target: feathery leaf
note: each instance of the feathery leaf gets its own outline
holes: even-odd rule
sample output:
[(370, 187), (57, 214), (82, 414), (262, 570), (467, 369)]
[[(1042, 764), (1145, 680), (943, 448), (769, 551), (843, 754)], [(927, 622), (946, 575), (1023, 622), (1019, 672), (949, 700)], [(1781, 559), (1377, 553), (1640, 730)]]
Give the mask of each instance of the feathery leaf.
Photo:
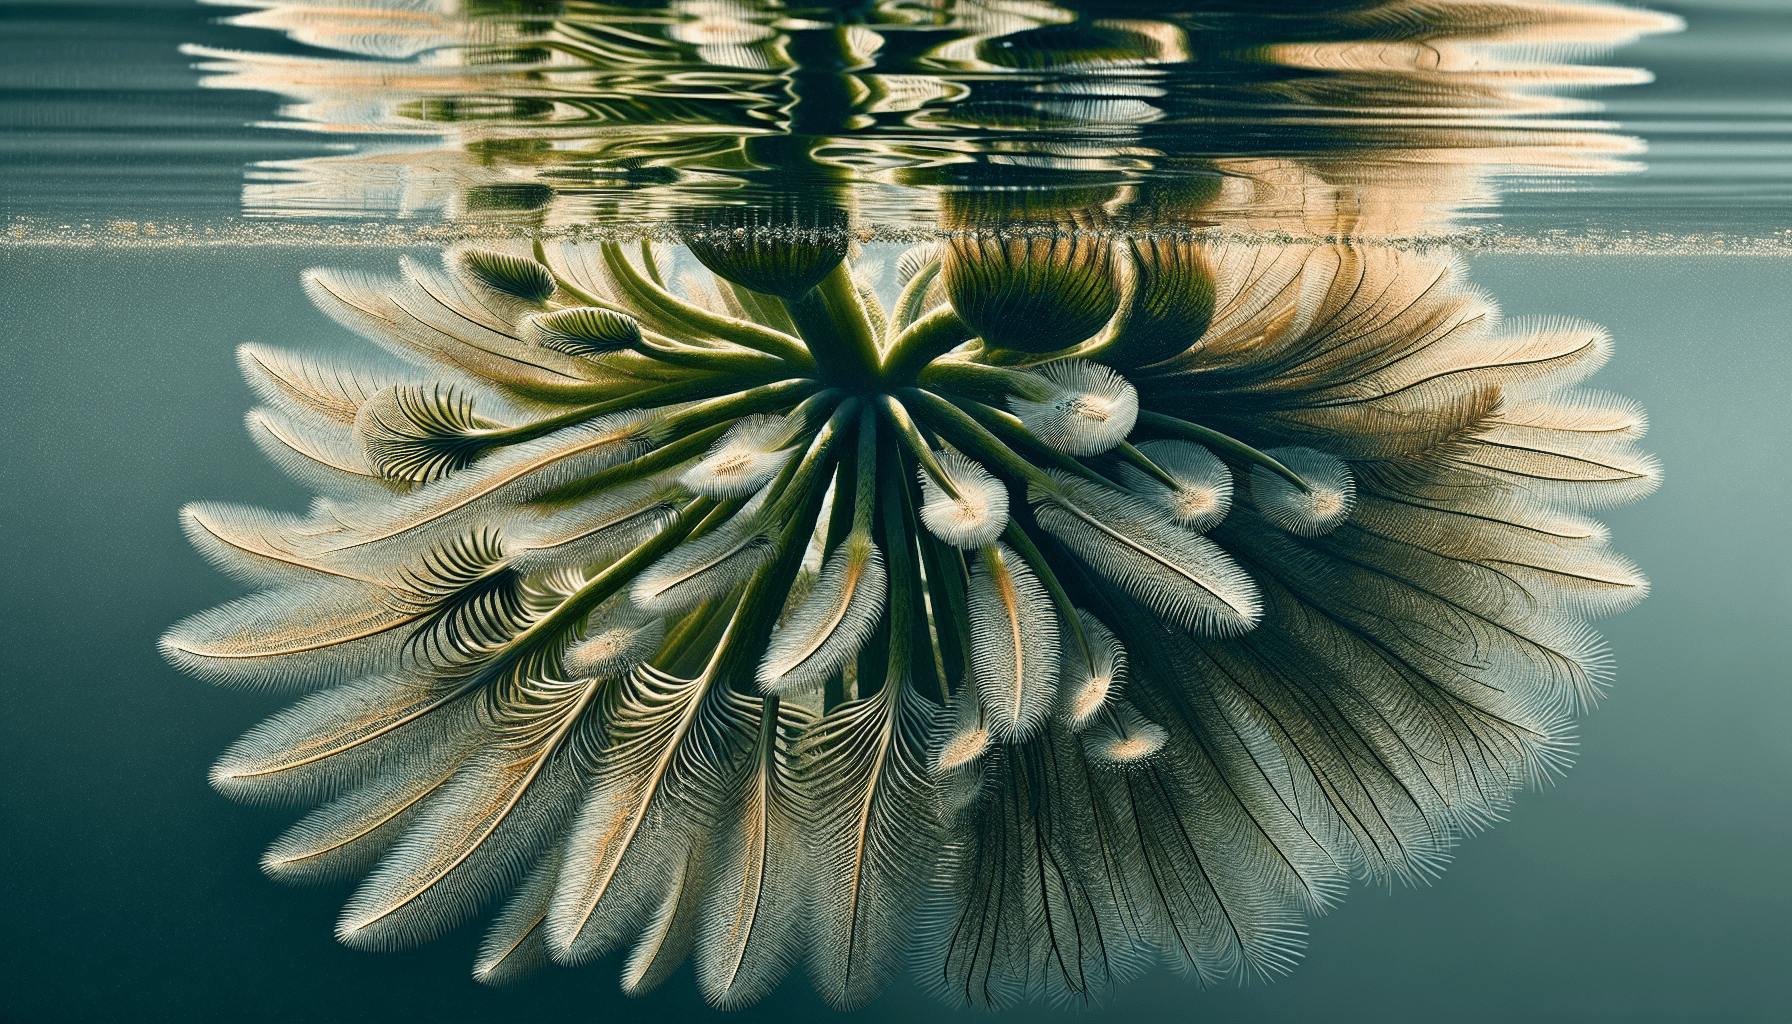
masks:
[(1055, 488), (1033, 487), (1028, 490), (1039, 525), (1102, 576), (1180, 628), (1203, 634), (1228, 635), (1251, 629), (1262, 612), (1254, 580), (1213, 543), (1174, 524), (1167, 513), (1132, 496), (1054, 471)]
[(905, 960), (917, 912), (929, 886), (943, 836), (938, 790), (930, 769), (943, 718), (939, 710), (912, 692), (902, 679), (892, 679), (873, 697), (843, 704), (807, 731), (797, 750), (798, 782), (803, 798), (802, 821), (811, 854), (813, 929), (809, 953), (809, 976), (824, 1000), (839, 1010), (863, 1005), (891, 981)]
[(1059, 661), (1060, 624), (1052, 600), (1032, 569), (1013, 551), (1002, 544), (982, 548), (971, 570), (968, 593), (971, 670), (986, 724), (994, 738), (1006, 742), (1025, 738), (1046, 719), (1056, 698)]
[(865, 534), (852, 533), (827, 557), (811, 590), (773, 634), (757, 670), (757, 683), (763, 692), (779, 693), (816, 688), (854, 659), (875, 630), (885, 607), (888, 582), (881, 550)]

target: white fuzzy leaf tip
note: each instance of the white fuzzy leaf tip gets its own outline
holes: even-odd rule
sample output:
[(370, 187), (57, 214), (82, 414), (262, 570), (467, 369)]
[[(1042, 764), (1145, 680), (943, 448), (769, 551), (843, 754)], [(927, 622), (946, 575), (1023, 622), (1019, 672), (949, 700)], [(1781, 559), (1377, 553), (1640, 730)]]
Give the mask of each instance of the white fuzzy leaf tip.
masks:
[(1073, 731), (1080, 731), (1088, 726), (1102, 709), (1108, 705), (1120, 688), (1126, 672), (1126, 652), (1117, 637), (1109, 628), (1080, 608), (1077, 613), (1087, 651), (1080, 651), (1068, 638), (1064, 645), (1060, 681), (1059, 719)]
[(1002, 533), (1008, 522), (1008, 497), (1006, 487), (980, 465), (957, 452), (945, 451), (935, 454), (945, 479), (958, 494), (954, 497), (923, 471), (920, 479), (924, 495), (920, 515), (928, 530), (945, 542), (959, 548), (974, 549), (993, 543)]
[(1146, 719), (1129, 704), (1122, 702), (1100, 717), (1082, 735), (1085, 752), (1091, 760), (1105, 767), (1121, 770), (1135, 769), (1146, 764), (1161, 751), (1167, 740), (1167, 734), (1163, 727)]
[(571, 646), (562, 656), (562, 665), (570, 676), (581, 678), (616, 678), (647, 662), (654, 655), (665, 636), (665, 623), (663, 619), (645, 617), (628, 608), (608, 617), (594, 628), (585, 639)]
[(732, 426), (710, 449), (703, 458), (681, 476), (680, 483), (694, 494), (720, 499), (749, 495), (774, 478), (795, 451), (785, 447), (793, 437), (793, 425), (786, 417), (755, 414), (745, 417)]
[(1299, 536), (1319, 536), (1331, 532), (1348, 518), (1355, 505), (1356, 489), (1354, 477), (1348, 466), (1336, 457), (1306, 447), (1286, 447), (1265, 452), (1301, 477), (1312, 490), (1303, 491), (1284, 478), (1262, 467), (1253, 468), (1251, 479), (1252, 496), (1262, 516), (1277, 527)]
[(1208, 449), (1188, 442), (1173, 440), (1153, 440), (1138, 445), (1139, 451), (1176, 483), (1174, 488), (1139, 467), (1128, 465), (1119, 467), (1122, 483), (1135, 494), (1165, 509), (1180, 526), (1202, 533), (1217, 526), (1230, 511), (1233, 494), (1233, 478), (1230, 468)]
[(1046, 364), (1037, 371), (1050, 388), (1050, 395), (1039, 402), (1011, 395), (1008, 406), (1038, 439), (1052, 448), (1077, 456), (1092, 456), (1106, 452), (1122, 442), (1132, 430), (1139, 412), (1138, 396), (1133, 386), (1111, 368), (1083, 360), (1069, 359)]

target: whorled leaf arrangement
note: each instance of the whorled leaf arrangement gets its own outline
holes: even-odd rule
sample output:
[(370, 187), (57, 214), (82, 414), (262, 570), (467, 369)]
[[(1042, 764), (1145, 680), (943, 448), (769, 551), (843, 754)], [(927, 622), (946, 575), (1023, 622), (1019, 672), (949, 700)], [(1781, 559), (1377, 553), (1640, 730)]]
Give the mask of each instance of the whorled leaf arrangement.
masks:
[(230, 748), (211, 778), (230, 797), (317, 805), (267, 853), (270, 874), (303, 880), (364, 876), (337, 928), (354, 947), (394, 948), (427, 940), (503, 899), (475, 969), (489, 983), (627, 948), (624, 988), (645, 992), (688, 958), (709, 1001), (735, 1007), (763, 997), (800, 961), (830, 1004), (862, 1005), (907, 965), (954, 1002), (1092, 996), (1162, 957), (1206, 980), (1287, 970), (1306, 916), (1333, 901), (1351, 879), (1419, 876), (1437, 869), (1454, 840), (1498, 816), (1513, 790), (1562, 766), (1569, 718), (1598, 695), (1605, 655), (1583, 620), (1639, 599), (1646, 584), (1582, 509), (1641, 495), (1656, 483), (1636, 407), (1577, 386), (1608, 354), (1602, 330), (1567, 320), (1505, 326), (1448, 261), (1353, 247), (1229, 248), (1170, 238), (961, 236), (902, 256), (888, 309), (851, 266), (844, 234), (807, 228), (743, 244), (692, 233), (690, 260), (613, 242), (450, 254), (446, 274), (411, 265), (396, 283), (318, 271), (305, 284), (318, 305), (407, 364), (395, 371), (246, 346), (243, 366), (266, 403), (248, 421), (258, 443), (324, 496), (303, 517), (207, 503), (182, 513), (195, 544), (258, 592), (175, 626), (162, 645), (177, 666), (226, 684), (322, 686)]

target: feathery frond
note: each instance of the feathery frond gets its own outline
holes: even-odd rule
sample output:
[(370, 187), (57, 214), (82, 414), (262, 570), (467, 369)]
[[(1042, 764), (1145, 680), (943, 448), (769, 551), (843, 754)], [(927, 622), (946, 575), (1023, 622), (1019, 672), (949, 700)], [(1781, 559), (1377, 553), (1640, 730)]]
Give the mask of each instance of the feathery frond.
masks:
[(694, 965), (698, 984), (711, 1005), (726, 1009), (748, 1005), (768, 994), (801, 957), (808, 935), (807, 913), (814, 900), (810, 864), (812, 845), (805, 837), (802, 816), (803, 795), (795, 775), (794, 743), (813, 724), (813, 715), (773, 699), (764, 704), (758, 736), (738, 782), (725, 799), (722, 822), (713, 839), (709, 859), (713, 866), (698, 918)]
[(819, 687), (853, 660), (874, 631), (885, 607), (888, 582), (882, 553), (867, 535), (852, 533), (829, 555), (809, 593), (772, 636), (757, 671), (758, 686), (766, 693), (795, 692)]
[(828, 1005), (845, 1010), (863, 1005), (892, 979), (904, 962), (921, 902), (928, 890), (943, 833), (938, 790), (930, 768), (942, 723), (941, 713), (899, 679), (889, 680), (876, 696), (843, 705), (816, 722), (797, 748), (797, 775), (804, 798), (800, 818), (810, 837), (812, 920), (808, 973)]
[(645, 665), (629, 675), (604, 711), (610, 738), (583, 806), (565, 840), (562, 874), (549, 908), (546, 933), (555, 959), (574, 964), (605, 954), (666, 912), (665, 880), (685, 871), (687, 859), (706, 841), (715, 820), (709, 808), (720, 796), (712, 787), (729, 778), (757, 726), (757, 703), (715, 686), (707, 675), (684, 681)]
[(1088, 757), (1095, 764), (1123, 771), (1141, 766), (1163, 749), (1168, 735), (1162, 727), (1145, 719), (1129, 704), (1119, 701), (1099, 715), (1080, 736)]
[(464, 271), (482, 283), (500, 292), (534, 302), (543, 302), (553, 295), (556, 285), (548, 268), (530, 258), (490, 249), (468, 247), (451, 255), (450, 265)]
[(711, 534), (674, 549), (640, 574), (630, 593), (630, 601), (644, 611), (658, 615), (670, 615), (689, 610), (709, 600), (719, 598), (746, 581), (749, 576), (776, 557), (778, 548), (767, 525), (747, 516), (745, 522), (731, 522)]
[(627, 315), (611, 310), (592, 307), (571, 307), (551, 312), (531, 315), (522, 323), (522, 338), (551, 350), (574, 356), (596, 358), (629, 348), (640, 343), (642, 337), (639, 323)]
[(440, 479), (472, 463), (485, 448), (487, 440), (480, 435), (501, 426), (474, 413), (472, 397), (451, 387), (427, 389), (400, 383), (378, 392), (361, 406), (354, 422), (354, 435), (360, 441), (368, 463), (379, 475), (392, 479), (417, 483)]
[(1035, 486), (1028, 491), (1039, 524), (1092, 569), (1167, 620), (1191, 632), (1224, 636), (1250, 629), (1262, 612), (1254, 580), (1215, 544), (1172, 523), (1168, 514), (1124, 493), (1063, 474), (1055, 474), (1053, 488)]
[(971, 570), (968, 595), (970, 622), (969, 655), (980, 706), (992, 736), (1006, 742), (1025, 738), (1045, 720), (1056, 697), (1059, 666), (1059, 620), (1051, 600), (1034, 571), (1015, 552), (1002, 544), (981, 548)]

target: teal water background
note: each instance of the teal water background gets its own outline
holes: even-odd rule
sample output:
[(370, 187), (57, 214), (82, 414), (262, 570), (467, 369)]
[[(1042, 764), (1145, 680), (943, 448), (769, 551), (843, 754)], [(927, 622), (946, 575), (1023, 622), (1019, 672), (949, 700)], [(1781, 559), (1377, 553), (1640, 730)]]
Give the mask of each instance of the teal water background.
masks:
[[(0, 244), (0, 422), (6, 441), (0, 502), (5, 581), (0, 604), (0, 1022), (633, 1022), (838, 1020), (796, 975), (760, 1005), (726, 1016), (704, 1007), (687, 971), (640, 1001), (617, 992), (620, 956), (493, 991), (469, 979), (480, 924), (406, 953), (362, 953), (338, 945), (331, 930), (349, 886), (292, 889), (264, 877), (256, 859), (300, 810), (232, 805), (206, 785), (206, 768), (243, 730), (292, 700), (289, 694), (222, 690), (179, 675), (158, 657), (154, 640), (173, 621), (242, 593), (189, 548), (175, 522), (180, 504), (207, 498), (299, 510), (309, 498), (260, 455), (241, 427), (253, 399), (232, 356), (240, 342), (370, 350), (310, 307), (297, 284), (301, 269), (323, 264), (392, 272), (397, 251), (289, 246), (182, 247), (56, 243), (63, 223), (170, 220), (240, 229), (245, 170), (257, 162), (327, 155), (350, 137), (278, 126), (283, 101), (268, 93), (201, 88), (181, 43), (308, 56), (332, 55), (272, 32), (220, 23), (239, 9), (174, 0), (0, 0), (0, 224), (26, 224), (31, 240)], [(1792, 260), (1775, 256), (1473, 256), (1467, 277), (1515, 315), (1568, 315), (1607, 325), (1617, 356), (1592, 382), (1644, 405), (1666, 482), (1651, 498), (1598, 515), (1655, 586), (1640, 607), (1600, 623), (1617, 662), (1607, 701), (1580, 721), (1576, 766), (1552, 787), (1519, 795), (1510, 820), (1467, 842), (1437, 882), (1417, 889), (1360, 887), (1312, 927), (1303, 962), (1278, 982), (1207, 989), (1160, 968), (1087, 1010), (1021, 1007), (1000, 1015), (946, 1010), (905, 980), (850, 1020), (1087, 1021), (1322, 1024), (1792, 1021), (1784, 976), (1792, 959), (1792, 629), (1792, 459)], [(1650, 37), (1600, 61), (1650, 68), (1655, 82), (1598, 94), (1619, 131), (1648, 139), (1647, 172), (1613, 178), (1525, 181), (1485, 223), (1550, 242), (1549, 230), (1649, 231), (1693, 238), (1680, 251), (1746, 235), (1786, 250), (1792, 182), (1792, 21), (1786, 0), (1691, 0), (1651, 5), (1687, 19), (1688, 32)]]
[[(364, 346), (309, 307), (297, 283), (301, 269), (321, 264), (391, 270), (394, 251), (279, 248), (129, 249), (0, 247), (0, 420), (8, 442), (0, 514), (7, 533), (0, 629), (0, 866), (7, 928), (0, 932), (0, 1021), (675, 1021), (716, 1019), (684, 973), (641, 1001), (616, 991), (617, 957), (492, 991), (469, 980), (477, 926), (403, 954), (368, 954), (338, 946), (330, 931), (347, 886), (290, 890), (258, 873), (258, 853), (298, 811), (232, 805), (206, 786), (206, 767), (232, 739), (290, 697), (217, 689), (179, 675), (157, 656), (154, 640), (171, 621), (241, 592), (189, 549), (174, 520), (178, 505), (201, 497), (300, 509), (307, 497), (260, 456), (240, 427), (252, 399), (231, 354), (245, 340), (304, 347)], [(1519, 795), (1511, 820), (1464, 844), (1452, 866), (1428, 888), (1358, 891), (1313, 926), (1304, 962), (1277, 983), (1205, 990), (1160, 968), (1091, 1010), (953, 1014), (904, 981), (853, 1020), (1084, 1020), (1416, 1024), (1424, 1022), (1785, 1021), (1792, 899), (1785, 852), (1791, 847), (1792, 543), (1787, 531), (1792, 262), (1779, 257), (1479, 257), (1468, 273), (1513, 315), (1567, 314), (1607, 325), (1617, 356), (1592, 384), (1635, 398), (1652, 414), (1648, 446), (1665, 464), (1665, 486), (1648, 500), (1604, 513), (1619, 549), (1644, 566), (1655, 591), (1640, 607), (1602, 623), (1618, 664), (1608, 699), (1581, 723), (1577, 765), (1554, 787)], [(795, 976), (769, 1000), (728, 1017), (741, 1022), (839, 1019)]]

